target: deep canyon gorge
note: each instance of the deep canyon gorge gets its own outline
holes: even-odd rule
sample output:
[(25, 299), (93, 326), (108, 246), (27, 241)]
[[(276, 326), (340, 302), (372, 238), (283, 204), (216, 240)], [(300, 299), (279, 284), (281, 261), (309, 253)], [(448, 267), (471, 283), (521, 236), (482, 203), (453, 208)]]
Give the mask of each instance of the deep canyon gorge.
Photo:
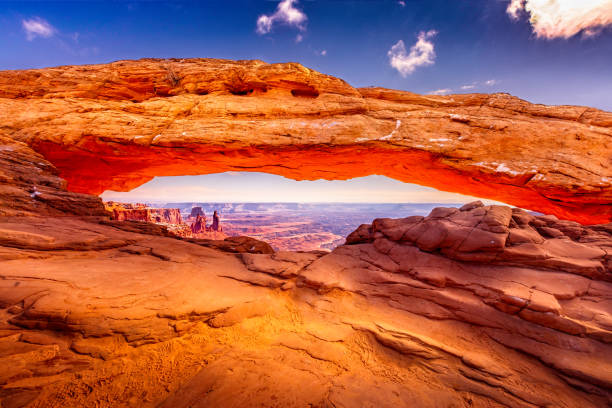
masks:
[[(0, 319), (0, 406), (149, 407), (359, 407), (603, 407), (612, 405), (612, 113), (584, 107), (535, 105), (506, 94), (422, 95), (379, 88), (354, 88), (345, 82), (294, 63), (281, 64), (207, 59), (142, 60), (0, 73)], [(376, 219), (357, 228), (333, 251), (275, 251), (268, 243), (249, 237), (177, 237), (161, 224), (111, 218), (98, 195), (107, 190), (130, 190), (157, 176), (204, 174), (229, 171), (262, 171), (296, 179), (345, 179), (372, 174), (508, 203), (514, 207), (473, 202), (457, 208), (434, 208), (428, 216)]]

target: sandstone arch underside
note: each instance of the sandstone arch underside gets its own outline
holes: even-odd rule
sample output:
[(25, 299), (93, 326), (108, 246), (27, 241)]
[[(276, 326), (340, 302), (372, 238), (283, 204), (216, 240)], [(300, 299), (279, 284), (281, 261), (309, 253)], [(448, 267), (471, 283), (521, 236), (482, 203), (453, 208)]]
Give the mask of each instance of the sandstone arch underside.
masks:
[(612, 221), (612, 113), (584, 107), (534, 105), (506, 94), (479, 94), (428, 96), (379, 88), (353, 88), (342, 80), (313, 71), (298, 64), (267, 64), (260, 61), (234, 61), (205, 59), (171, 60), (145, 60), (96, 65), (0, 72), (0, 136), (27, 143), (52, 163), (67, 181), (69, 190), (79, 193), (99, 194), (106, 190), (128, 191), (158, 176), (206, 174), (228, 171), (260, 171), (297, 179), (343, 179), (378, 174), (443, 190), (493, 199), (587, 224), (606, 223)]

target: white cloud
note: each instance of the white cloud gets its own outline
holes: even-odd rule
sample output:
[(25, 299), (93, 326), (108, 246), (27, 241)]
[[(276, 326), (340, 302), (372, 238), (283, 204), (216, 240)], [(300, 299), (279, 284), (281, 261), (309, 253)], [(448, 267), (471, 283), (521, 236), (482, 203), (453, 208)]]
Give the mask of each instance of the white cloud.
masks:
[(405, 77), (414, 72), (417, 67), (424, 66), (433, 65), (435, 60), (434, 43), (430, 40), (438, 33), (434, 29), (426, 32), (423, 31), (418, 34), (418, 40), (410, 49), (410, 53), (407, 53), (404, 42), (400, 40), (387, 52), (390, 60), (390, 65), (394, 68), (399, 71), (401, 75)]
[(27, 40), (31, 42), (34, 38), (39, 37), (48, 38), (52, 36), (57, 32), (55, 28), (45, 20), (39, 17), (34, 17), (30, 19), (26, 19), (22, 20), (22, 26), (26, 33)]
[(443, 89), (440, 89), (432, 91), (427, 94), (431, 95), (446, 95), (454, 91), (453, 90), (448, 88), (447, 88)]
[[(270, 32), (275, 24), (282, 24), (295, 27), (301, 31), (305, 31), (305, 24), (307, 20), (307, 15), (293, 5), (298, 3), (298, 0), (282, 0), (278, 5), (274, 14), (268, 15), (262, 14), (257, 20), (257, 25), (256, 32), (259, 34), (266, 34)], [(298, 35), (297, 42), (301, 41), (301, 36)]]
[(302, 34), (298, 34), (295, 39), (296, 44), (297, 43), (299, 43), (303, 40), (303, 36)]
[(484, 81), (481, 82), (477, 81), (470, 83), (472, 84), (467, 84), (460, 87), (461, 90), (471, 90), (476, 88), (477, 87), (481, 87), (484, 85), (488, 86), (492, 86), (497, 84), (500, 82), (499, 81), (495, 79), (492, 79)]
[(605, 27), (612, 25), (612, 0), (511, 0), (506, 11), (511, 18), (517, 20), (523, 12), (528, 15), (530, 23), (537, 37), (550, 39), (557, 38), (569, 38), (581, 32), (584, 36), (589, 37), (596, 35)]
[(506, 11), (510, 16), (511, 18), (515, 20), (519, 18), (519, 12), (523, 9), (525, 0), (511, 0), (507, 7)]
[(398, 3), (401, 7), (405, 7), (406, 4), (404, 0), (399, 0)]

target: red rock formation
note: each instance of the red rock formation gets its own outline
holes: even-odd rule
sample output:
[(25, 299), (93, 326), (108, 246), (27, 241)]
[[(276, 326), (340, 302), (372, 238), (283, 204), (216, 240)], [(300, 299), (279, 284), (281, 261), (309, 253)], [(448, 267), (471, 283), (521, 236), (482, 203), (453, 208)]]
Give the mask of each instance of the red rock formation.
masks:
[[(612, 290), (612, 224), (589, 227), (548, 216), (535, 217), (522, 210), (501, 206), (484, 206), (477, 201), (460, 208), (435, 208), (427, 218), (418, 216), (401, 219), (377, 219), (370, 225), (362, 225), (347, 238), (347, 244), (314, 262), (299, 274), (301, 284), (323, 290), (340, 289), (361, 294), (366, 297), (387, 299), (391, 307), (426, 316), (430, 319), (458, 320), (481, 327), (482, 333), (496, 343), (534, 357), (556, 371), (567, 383), (580, 387), (594, 386), (612, 390), (612, 321), (609, 314), (612, 300), (594, 299)], [(412, 338), (390, 330), (391, 336), (380, 340), (401, 353), (414, 354)], [(506, 375), (506, 379), (499, 384), (511, 394), (513, 386)], [(482, 367), (496, 369), (490, 354)], [(419, 344), (437, 348), (436, 343), (420, 338)], [(590, 354), (595, 350), (606, 358), (600, 359)]]
[[(266, 159), (253, 168), (292, 174), (320, 175), (326, 169), (313, 164), (331, 163), (332, 177), (380, 168), (425, 179), (428, 165), (434, 175), (456, 175), (440, 183), (463, 181), (472, 194), (482, 185), (525, 199), (530, 192), (546, 195), (533, 205), (590, 220), (609, 216), (609, 188), (593, 181), (607, 172), (609, 146), (593, 144), (610, 136), (605, 113), (587, 110), (575, 118), (576, 108), (544, 108), (523, 104), (516, 110), (508, 97), (425, 98), (403, 93), (363, 90), (364, 99), (345, 95), (347, 85), (295, 65), (268, 66), (257, 63), (224, 63), (214, 76), (202, 68), (220, 63), (193, 62), (167, 68), (165, 81), (147, 69), (161, 62), (126, 63), (103, 87), (92, 74), (101, 67), (72, 68), (1, 75), (0, 104), (6, 119), (0, 134), (0, 406), (75, 406), (242, 407), (246, 406), (525, 407), (541, 406), (595, 408), (612, 405), (612, 224), (589, 226), (501, 206), (467, 205), (460, 209), (437, 208), (428, 216), (378, 220), (360, 227), (331, 253), (274, 252), (267, 244), (245, 237), (214, 240), (174, 239), (166, 227), (150, 223), (108, 220), (100, 198), (67, 191), (54, 166), (20, 140), (49, 142), (47, 153), (75, 183), (91, 188), (112, 182), (113, 165), (132, 182), (172, 170), (181, 171), (177, 155), (199, 154), (211, 146), (205, 129), (224, 129), (235, 137), (251, 127), (249, 113), (270, 113), (257, 119), (265, 133), (244, 133), (239, 154), (221, 137), (214, 157), (230, 166)], [(551, 178), (545, 186), (540, 179), (509, 187), (518, 175), (484, 177), (469, 167), (467, 158), (451, 160), (449, 151), (424, 164), (398, 161), (424, 133), (451, 132), (455, 125), (441, 118), (450, 108), (464, 112), (450, 121), (469, 126), (468, 139), (483, 136), (467, 150), (456, 149), (454, 155), (484, 152), (488, 158), (517, 154), (503, 166), (539, 163)], [(118, 118), (148, 121), (148, 117), (204, 93), (212, 89), (210, 105), (202, 98), (192, 111), (173, 112), (168, 128), (208, 117), (200, 140), (192, 139), (192, 154), (182, 139), (142, 143), (140, 162), (132, 155), (134, 128), (144, 129), (147, 125), (122, 123), (126, 132), (116, 132)], [(289, 123), (320, 123), (335, 127), (320, 117), (307, 119), (315, 104), (346, 130), (325, 147), (307, 145), (333, 135), (298, 124), (301, 139), (291, 142), (308, 152), (287, 162)], [(370, 132), (384, 128), (398, 114), (411, 125), (396, 146), (387, 140), (367, 142), (357, 157), (357, 142), (348, 129)], [(495, 112), (498, 118), (514, 109), (507, 128), (492, 129), (474, 125)], [(243, 113), (221, 119), (210, 115), (224, 99)], [(535, 134), (543, 152), (552, 153), (553, 137), (557, 138), (555, 154), (549, 161), (535, 160)], [(387, 163), (369, 162), (367, 153), (388, 150)], [(256, 148), (243, 147), (259, 134), (270, 139)], [(465, 103), (470, 98), (488, 101), (479, 108)], [(158, 95), (176, 95), (165, 99), (151, 98), (150, 81)], [(580, 129), (580, 141), (564, 137)], [(272, 163), (299, 166), (287, 168), (266, 167)], [(581, 181), (583, 185), (566, 184), (566, 177)], [(499, 136), (520, 136), (522, 151), (515, 140)], [(83, 82), (67, 84), (77, 73)], [(336, 155), (344, 150), (352, 162)], [(498, 145), (485, 144), (485, 135)], [(494, 107), (502, 99), (510, 105)]]
[(197, 215), (196, 219), (191, 225), (191, 229), (192, 233), (197, 234), (206, 232), (206, 218), (205, 216)]
[(4, 136), (0, 129), (0, 217), (19, 216), (39, 216), (43, 217), (72, 215), (85, 216), (107, 216), (101, 199), (90, 195), (70, 192), (66, 190), (66, 182), (58, 176), (58, 170), (41, 155), (35, 152), (27, 145)]
[(119, 203), (110, 201), (105, 203), (106, 209), (112, 214), (111, 219), (121, 221), (128, 220), (148, 222), (174, 224), (183, 224), (182, 216), (179, 209), (157, 208), (152, 208), (142, 204), (131, 205), (133, 204)]
[(220, 250), (225, 252), (240, 253), (267, 254), (273, 254), (274, 252), (273, 248), (268, 243), (246, 236), (235, 236), (222, 239), (201, 239), (197, 238), (187, 240), (190, 242), (196, 243), (199, 245)]
[(584, 107), (534, 105), (505, 94), (428, 96), (376, 88), (355, 89), (339, 79), (318, 73), (296, 64), (266, 64), (260, 61), (194, 60), (149, 60), (123, 61), (105, 65), (64, 67), (25, 71), (0, 72), (0, 108), (4, 114), (3, 130), (12, 138), (31, 145), (58, 168), (72, 191), (98, 194), (107, 189), (129, 190), (157, 176), (212, 173), (227, 171), (262, 171), (297, 179), (343, 179), (378, 174), (435, 188), (493, 199), (588, 224), (608, 222), (612, 219), (612, 114)]
[(222, 228), (220, 224), (220, 219), (218, 214), (217, 211), (214, 211), (213, 216), (213, 221), (210, 227), (210, 230), (219, 232), (222, 231)]

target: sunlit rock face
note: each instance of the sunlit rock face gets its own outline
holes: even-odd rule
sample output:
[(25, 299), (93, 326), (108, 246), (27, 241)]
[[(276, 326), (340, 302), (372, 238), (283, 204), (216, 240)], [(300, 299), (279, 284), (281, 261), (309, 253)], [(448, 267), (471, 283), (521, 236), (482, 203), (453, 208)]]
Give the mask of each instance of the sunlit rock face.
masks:
[(194, 233), (201, 233), (206, 232), (206, 220), (205, 216), (202, 216), (198, 215), (195, 220), (191, 225), (191, 231)]
[[(427, 97), (381, 90), (355, 90), (340, 81), (293, 65), (201, 60), (183, 62), (150, 60), (95, 67), (78, 67), (1, 74), (5, 124), (0, 130), (0, 406), (159, 407), (342, 407), (602, 407), (612, 405), (612, 223), (588, 226), (548, 215), (536, 216), (520, 209), (471, 203), (460, 208), (436, 208), (426, 217), (379, 219), (361, 226), (331, 253), (274, 251), (267, 243), (247, 237), (212, 239), (178, 238), (159, 223), (110, 220), (100, 198), (77, 191), (98, 192), (107, 187), (129, 188), (154, 175), (252, 168), (296, 177), (350, 177), (378, 172), (430, 185), (457, 186), (452, 190), (534, 205), (523, 206), (591, 222), (609, 219), (610, 188), (595, 179), (609, 177), (609, 144), (596, 145), (610, 134), (609, 114), (582, 108), (549, 108), (532, 106), (507, 96)], [(191, 97), (196, 102), (189, 111), (181, 110)], [(530, 178), (524, 172), (537, 165), (537, 174)]]
[(176, 60), (144, 60), (87, 66), (72, 66), (25, 71), (0, 72), (0, 109), (4, 115), (3, 132), (14, 139), (28, 144), (58, 168), (70, 191), (98, 194), (106, 190), (129, 190), (157, 176), (203, 174), (230, 171), (262, 171), (296, 179), (344, 179), (375, 174), (450, 191), (492, 199), (587, 224), (610, 222), (612, 215), (612, 114), (585, 107), (533, 105), (507, 94), (428, 96), (377, 88), (356, 89), (341, 80), (295, 64), (267, 64), (260, 61), (237, 61), (202, 59)]
[(101, 199), (98, 197), (86, 194), (69, 192), (66, 188), (66, 181), (58, 176), (58, 170), (42, 156), (34, 151), (26, 144), (5, 136), (0, 129), (0, 217), (17, 216), (40, 216), (44, 217), (72, 215), (85, 216), (108, 216)]

